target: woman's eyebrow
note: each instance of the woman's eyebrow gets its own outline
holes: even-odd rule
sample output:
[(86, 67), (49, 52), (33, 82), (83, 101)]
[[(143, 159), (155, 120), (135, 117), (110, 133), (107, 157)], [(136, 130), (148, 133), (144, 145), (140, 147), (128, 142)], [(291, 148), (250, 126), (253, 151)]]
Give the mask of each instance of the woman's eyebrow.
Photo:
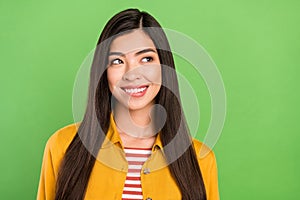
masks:
[(114, 55), (120, 56), (124, 57), (125, 55), (121, 52), (109, 52), (109, 56)]
[[(151, 52), (157, 53), (156, 50), (155, 50), (151, 48), (146, 48), (148, 49), (144, 49), (139, 51), (135, 53), (136, 56), (144, 53)], [(109, 52), (109, 56), (115, 55), (124, 57), (126, 55), (124, 53), (120, 52)]]
[(155, 50), (151, 48), (146, 48), (148, 49), (144, 49), (135, 53), (135, 55), (139, 55), (144, 53), (151, 52), (157, 53), (156, 50)]

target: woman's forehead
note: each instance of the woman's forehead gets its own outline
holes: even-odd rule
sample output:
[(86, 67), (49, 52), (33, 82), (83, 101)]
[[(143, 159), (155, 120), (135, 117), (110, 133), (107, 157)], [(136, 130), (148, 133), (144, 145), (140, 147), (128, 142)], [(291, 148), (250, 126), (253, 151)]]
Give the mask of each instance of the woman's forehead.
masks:
[(155, 49), (156, 48), (153, 42), (150, 37), (146, 34), (140, 29), (136, 30), (134, 30), (134, 31), (120, 36), (114, 39), (110, 47), (110, 52), (119, 52), (125, 54), (131, 52), (137, 51), (143, 49), (151, 48)]

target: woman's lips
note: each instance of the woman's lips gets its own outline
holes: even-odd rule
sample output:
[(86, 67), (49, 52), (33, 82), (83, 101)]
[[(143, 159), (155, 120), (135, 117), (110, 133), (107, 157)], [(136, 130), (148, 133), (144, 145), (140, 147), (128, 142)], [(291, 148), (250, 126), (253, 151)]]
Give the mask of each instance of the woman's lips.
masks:
[(141, 86), (135, 86), (121, 87), (123, 90), (124, 91), (129, 95), (135, 97), (140, 97), (144, 96), (149, 86), (147, 85), (143, 85)]

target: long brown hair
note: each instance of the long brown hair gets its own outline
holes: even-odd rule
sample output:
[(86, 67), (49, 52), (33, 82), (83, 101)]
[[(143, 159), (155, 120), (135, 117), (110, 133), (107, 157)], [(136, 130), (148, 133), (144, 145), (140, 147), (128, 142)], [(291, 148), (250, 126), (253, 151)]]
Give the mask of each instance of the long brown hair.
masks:
[[(175, 69), (174, 61), (166, 35), (157, 21), (152, 16), (145, 12), (141, 12), (136, 9), (127, 9), (117, 14), (109, 20), (102, 32), (98, 41), (91, 68), (87, 108), (83, 119), (75, 136), (69, 146), (61, 163), (57, 178), (55, 200), (80, 200), (84, 199), (88, 182), (96, 160), (95, 156), (99, 150), (102, 144), (110, 124), (110, 114), (112, 109), (111, 105), (112, 95), (108, 86), (106, 71), (108, 52), (111, 42), (116, 35), (126, 31), (141, 28), (153, 41), (157, 49), (161, 64)], [(174, 93), (179, 94), (178, 83), (176, 74), (174, 70), (166, 72), (162, 69), (162, 85), (160, 90), (156, 97), (156, 103), (164, 107), (167, 115), (167, 119), (161, 131), (161, 139), (163, 146), (168, 145), (169, 148), (165, 151), (166, 160), (170, 162), (168, 167), (181, 192), (182, 199), (187, 200), (206, 200), (206, 193), (203, 180), (193, 145), (191, 145), (191, 139), (186, 122), (182, 120), (183, 112), (180, 100), (176, 97)], [(189, 144), (186, 150), (175, 161), (173, 160), (174, 154), (178, 154), (178, 146), (188, 144)], [(175, 91), (171, 91), (163, 85), (171, 85)], [(177, 132), (180, 133), (176, 142), (170, 142), (174, 139)], [(146, 27), (157, 27), (160, 29), (151, 30)], [(102, 130), (104, 134), (98, 134)], [(85, 146), (88, 145), (89, 149)]]

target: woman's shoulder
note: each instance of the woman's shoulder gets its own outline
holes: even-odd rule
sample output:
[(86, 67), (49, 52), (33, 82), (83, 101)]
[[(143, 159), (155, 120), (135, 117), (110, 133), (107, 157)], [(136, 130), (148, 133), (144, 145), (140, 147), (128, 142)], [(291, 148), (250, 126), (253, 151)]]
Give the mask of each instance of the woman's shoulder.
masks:
[(212, 149), (206, 145), (202, 142), (195, 138), (192, 139), (193, 144), (197, 157), (199, 161), (209, 160), (214, 162), (215, 158), (215, 155)]
[(199, 165), (207, 193), (207, 199), (219, 199), (218, 186), (218, 173), (217, 164), (216, 160), (215, 155), (211, 148), (203, 143), (196, 139), (193, 139), (193, 143), (196, 153), (198, 160)]
[(60, 150), (64, 151), (66, 150), (76, 134), (79, 126), (79, 123), (72, 123), (74, 124), (70, 124), (59, 129), (50, 136), (47, 142), (46, 146), (52, 150)]

